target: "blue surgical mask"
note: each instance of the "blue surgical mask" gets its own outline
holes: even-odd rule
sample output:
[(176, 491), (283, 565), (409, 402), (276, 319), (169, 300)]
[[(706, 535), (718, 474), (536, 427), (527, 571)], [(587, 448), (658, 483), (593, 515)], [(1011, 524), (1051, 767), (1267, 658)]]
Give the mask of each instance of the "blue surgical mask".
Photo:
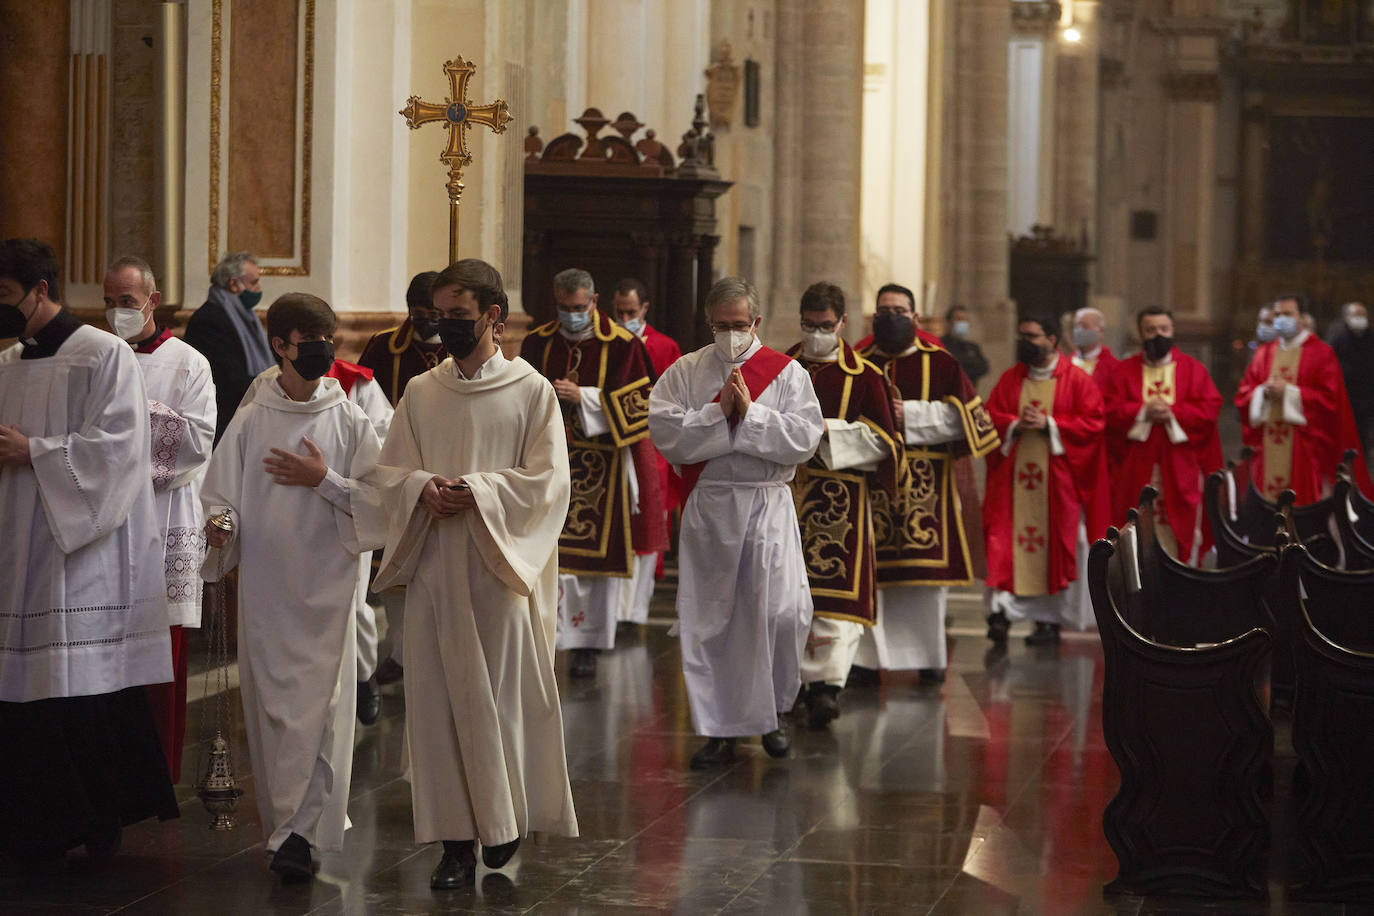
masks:
[(1100, 333), (1096, 329), (1080, 327), (1074, 327), (1072, 330), (1072, 338), (1075, 345), (1078, 349), (1084, 351), (1091, 350), (1099, 344), (1100, 340)]
[(1277, 335), (1285, 340), (1290, 340), (1299, 334), (1299, 324), (1296, 316), (1286, 315), (1279, 315), (1274, 318), (1273, 326)]
[(639, 335), (644, 329), (645, 323), (642, 318), (634, 318), (627, 321), (621, 322), (621, 326), (632, 334)]
[(1271, 342), (1277, 338), (1277, 332), (1273, 324), (1264, 324), (1262, 323), (1257, 326), (1256, 333), (1256, 338), (1259, 342), (1264, 343)]
[(953, 322), (952, 329), (954, 336), (961, 338), (967, 337), (971, 330), (969, 321), (965, 320), (957, 320)]
[(592, 315), (591, 310), (583, 312), (571, 312), (559, 311), (558, 316), (563, 329), (570, 333), (575, 334), (583, 332), (590, 326)]

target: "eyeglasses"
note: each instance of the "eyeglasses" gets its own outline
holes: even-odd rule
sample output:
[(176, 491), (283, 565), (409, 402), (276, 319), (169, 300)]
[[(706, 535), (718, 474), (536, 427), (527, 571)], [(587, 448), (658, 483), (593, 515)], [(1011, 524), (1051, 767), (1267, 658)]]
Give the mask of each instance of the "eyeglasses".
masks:
[(747, 332), (752, 330), (754, 326), (752, 321), (746, 322), (736, 322), (728, 324), (724, 324), (709, 322), (707, 324), (709, 329), (716, 333), (732, 331)]
[(801, 330), (805, 333), (822, 332), (827, 333), (834, 332), (838, 326), (838, 321), (833, 321), (820, 324), (816, 324), (806, 321), (801, 321)]

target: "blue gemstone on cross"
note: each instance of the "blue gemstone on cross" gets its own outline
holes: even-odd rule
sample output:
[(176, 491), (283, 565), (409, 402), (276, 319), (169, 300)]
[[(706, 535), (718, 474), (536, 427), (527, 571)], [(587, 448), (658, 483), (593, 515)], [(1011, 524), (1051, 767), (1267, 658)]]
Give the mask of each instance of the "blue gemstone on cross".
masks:
[(460, 102), (452, 102), (448, 105), (446, 116), (449, 121), (455, 124), (461, 123), (466, 119), (467, 111), (465, 105)]

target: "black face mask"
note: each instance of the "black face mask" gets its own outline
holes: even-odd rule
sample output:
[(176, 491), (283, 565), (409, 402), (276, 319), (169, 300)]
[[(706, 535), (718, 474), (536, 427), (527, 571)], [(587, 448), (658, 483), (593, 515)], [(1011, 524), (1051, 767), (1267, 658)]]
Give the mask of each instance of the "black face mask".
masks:
[(334, 361), (334, 348), (332, 342), (323, 340), (307, 341), (297, 344), (298, 356), (290, 361), (294, 369), (302, 378), (308, 381), (320, 378), (328, 372)]
[(475, 348), (481, 337), (476, 332), (477, 319), (442, 318), (437, 321), (437, 330), (446, 352), (456, 359), (462, 359), (468, 356)]
[(889, 353), (898, 353), (910, 346), (915, 337), (915, 324), (911, 317), (893, 313), (883, 313), (875, 317), (873, 324), (874, 339), (881, 349)]
[(438, 331), (438, 324), (436, 320), (428, 318), (420, 318), (412, 317), (411, 320), (415, 336), (422, 341), (426, 341), (433, 337)]
[(1173, 346), (1173, 337), (1159, 335), (1143, 341), (1143, 350), (1147, 358), (1152, 362), (1158, 362), (1168, 355)]
[(26, 290), (23, 295), (17, 303), (0, 305), (0, 339), (16, 338), (21, 336), (29, 319), (19, 307), (31, 290)]
[(1018, 361), (1029, 366), (1038, 366), (1043, 356), (1043, 352), (1042, 348), (1021, 337), (1017, 342), (1017, 357)]

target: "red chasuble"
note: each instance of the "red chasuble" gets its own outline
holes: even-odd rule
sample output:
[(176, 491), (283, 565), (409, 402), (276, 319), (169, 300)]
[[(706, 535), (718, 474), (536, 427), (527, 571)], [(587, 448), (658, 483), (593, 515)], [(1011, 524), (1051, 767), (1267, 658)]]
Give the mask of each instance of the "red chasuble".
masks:
[[(928, 445), (904, 445), (897, 494), (890, 499), (881, 489), (872, 493), (879, 585), (965, 585), (973, 580), (975, 565), (964, 519), (975, 525), (979, 516), (976, 491), (961, 492), (956, 489), (955, 462), (966, 456), (981, 456), (1000, 444), (984, 405), (952, 353), (919, 339), (909, 352), (894, 357), (875, 347), (861, 352), (898, 391), (902, 399), (942, 402), (953, 406), (959, 413), (965, 435), (952, 442)], [(904, 430), (898, 430), (899, 441), (905, 438)]]
[[(1294, 489), (1298, 505), (1321, 500), (1346, 449), (1355, 448), (1359, 456), (1355, 463), (1356, 483), (1365, 494), (1374, 493), (1364, 460), (1362, 448), (1338, 360), (1331, 348), (1311, 333), (1301, 347), (1280, 351), (1277, 341), (1260, 345), (1248, 366), (1235, 398), (1242, 424), (1243, 442), (1255, 449), (1254, 483), (1261, 494), (1271, 500), (1285, 489)], [(1250, 423), (1250, 403), (1255, 390), (1264, 386), (1273, 376), (1300, 387), (1302, 409), (1306, 425), (1283, 423), (1281, 402), (1266, 402), (1265, 422), (1257, 426)]]
[(1051, 455), (1048, 434), (1034, 430), (1020, 431), (1006, 456), (998, 448), (987, 455), (987, 480), (983, 516), (988, 565), (987, 586), (1025, 596), (1059, 593), (1076, 578), (1076, 544), (1080, 512), (1085, 520), (1089, 541), (1101, 536), (1110, 522), (1110, 498), (1104, 442), (1105, 419), (1102, 396), (1092, 378), (1061, 355), (1050, 380), (1037, 382), (1028, 378), (1027, 366), (1019, 362), (1001, 376), (986, 405), (999, 435), (1005, 437), (1011, 424), (1018, 419), (1023, 403), (1034, 403), (1055, 419), (1065, 454)]
[(1100, 391), (1105, 392), (1104, 388), (1107, 379), (1114, 370), (1121, 362), (1113, 353), (1110, 348), (1104, 345), (1096, 358), (1089, 360), (1084, 359), (1075, 354), (1072, 358), (1073, 364), (1084, 371), (1096, 381)]
[[(647, 435), (651, 365), (642, 342), (598, 310), (592, 311), (592, 333), (576, 343), (560, 334), (557, 320), (533, 329), (522, 342), (521, 356), (549, 380), (566, 379), (582, 387), (597, 387), (610, 432), (590, 436), (584, 431), (579, 407), (560, 401), (567, 433), (572, 486), (568, 514), (559, 543), (559, 571), (576, 575), (632, 576), (634, 551), (653, 552), (667, 549), (667, 529), (655, 453)], [(623, 462), (626, 448), (633, 461), (639, 495), (638, 512), (631, 512), (628, 471)]]
[(882, 372), (841, 341), (838, 360), (816, 362), (802, 356), (800, 343), (787, 352), (808, 371), (825, 418), (864, 423), (886, 447), (889, 454), (876, 470), (828, 469), (818, 453), (806, 464), (798, 468), (791, 485), (800, 527), (804, 558), (815, 610), (817, 615), (872, 625), (876, 619), (876, 553), (870, 494), (881, 489), (889, 499), (896, 495), (902, 438), (895, 430), (889, 393)]
[(435, 367), (447, 356), (441, 344), (430, 344), (415, 338), (411, 322), (408, 316), (400, 326), (373, 335), (365, 346), (357, 364), (372, 371), (393, 407), (398, 403), (410, 379)]
[[(1105, 382), (1109, 450), (1122, 457), (1112, 468), (1112, 519), (1125, 520), (1127, 510), (1136, 505), (1141, 488), (1153, 482), (1155, 467), (1159, 467), (1165, 517), (1178, 545), (1178, 557), (1186, 562), (1192, 555), (1197, 512), (1206, 476), (1223, 466), (1215, 425), (1223, 401), (1202, 363), (1174, 348), (1172, 362), (1160, 367), (1147, 366), (1141, 353), (1120, 362)], [(1127, 438), (1145, 401), (1157, 398), (1169, 404), (1179, 426), (1188, 438), (1186, 442), (1172, 443), (1167, 424), (1151, 424), (1146, 442)], [(1200, 554), (1211, 546), (1203, 518), (1204, 542), (1200, 546)]]

